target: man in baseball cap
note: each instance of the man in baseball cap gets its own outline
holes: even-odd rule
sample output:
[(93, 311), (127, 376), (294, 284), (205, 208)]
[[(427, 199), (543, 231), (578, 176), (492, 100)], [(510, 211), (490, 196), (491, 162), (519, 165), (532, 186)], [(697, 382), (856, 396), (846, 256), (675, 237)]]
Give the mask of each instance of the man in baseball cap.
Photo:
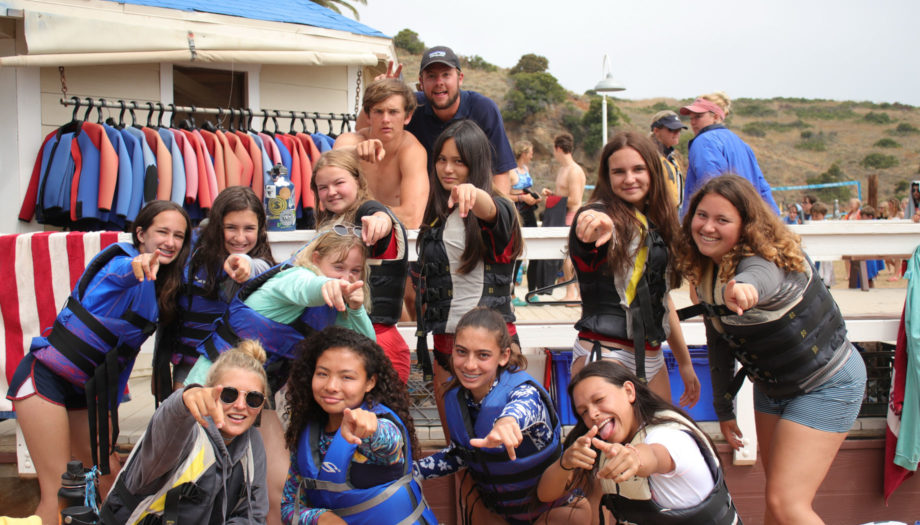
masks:
[(683, 174), (674, 148), (679, 143), (681, 130), (688, 129), (675, 112), (668, 110), (664, 110), (655, 114), (652, 118), (650, 138), (655, 142), (658, 147), (662, 162), (663, 170), (675, 206), (680, 207), (683, 197)]
[[(422, 91), (416, 92), (418, 105), (406, 129), (412, 133), (426, 149), (430, 159), (436, 138), (455, 120), (471, 119), (485, 132), (492, 146), (493, 187), (506, 195), (510, 194), (510, 170), (516, 167), (516, 161), (506, 134), (500, 111), (494, 101), (477, 92), (461, 90), (463, 78), (459, 58), (448, 46), (437, 46), (428, 49), (423, 53), (419, 72), (419, 86)], [(400, 64), (397, 68), (390, 67), (386, 76), (397, 77), (402, 68)]]

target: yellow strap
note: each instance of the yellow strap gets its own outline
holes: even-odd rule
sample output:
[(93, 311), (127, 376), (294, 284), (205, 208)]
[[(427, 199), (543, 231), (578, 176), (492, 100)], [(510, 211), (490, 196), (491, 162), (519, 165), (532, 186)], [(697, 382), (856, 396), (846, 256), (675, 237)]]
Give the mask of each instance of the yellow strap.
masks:
[(642, 226), (639, 237), (639, 245), (634, 263), (632, 274), (625, 290), (625, 298), (626, 304), (632, 304), (638, 283), (643, 273), (648, 254), (648, 248), (645, 241), (648, 227), (647, 218), (639, 211), (635, 210), (636, 217), (640, 222)]

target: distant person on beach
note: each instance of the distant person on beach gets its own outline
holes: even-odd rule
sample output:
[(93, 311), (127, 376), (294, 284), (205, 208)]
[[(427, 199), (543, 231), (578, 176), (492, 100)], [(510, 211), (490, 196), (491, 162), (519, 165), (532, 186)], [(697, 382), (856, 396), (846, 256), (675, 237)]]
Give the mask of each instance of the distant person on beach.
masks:
[[(534, 155), (533, 144), (527, 140), (521, 140), (514, 144), (514, 152), (518, 166), (510, 171), (511, 192), (510, 197), (515, 204), (521, 219), (522, 227), (537, 227), (536, 209), (542, 199), (540, 195), (533, 190), (533, 178), (529, 171), (529, 167)], [(531, 269), (528, 265), (528, 293), (536, 288), (536, 280), (530, 278)], [(515, 296), (514, 290), (512, 287), (512, 303), (516, 306), (523, 306), (527, 303), (522, 299)], [(523, 259), (518, 259), (515, 263), (514, 271), (515, 283), (518, 283), (517, 278)]]
[(408, 229), (417, 229), (420, 225), (429, 189), (426, 150), (412, 134), (405, 131), (405, 127), (409, 122), (416, 107), (416, 100), (413, 92), (402, 82), (396, 79), (384, 78), (375, 81), (366, 88), (363, 101), (363, 112), (367, 117), (369, 125), (354, 132), (340, 135), (335, 142), (334, 149), (353, 148), (361, 160), (361, 168), (367, 180), (367, 188), (373, 199), (387, 206)]
[(812, 206), (817, 202), (817, 198), (811, 194), (805, 194), (802, 198), (800, 206), (800, 216), (801, 220), (811, 220)]
[[(463, 77), (458, 56), (449, 47), (437, 46), (426, 50), (422, 56), (419, 73), (419, 86), (421, 91), (416, 93), (418, 105), (406, 129), (412, 133), (426, 149), (431, 164), (434, 145), (439, 135), (453, 122), (464, 119), (473, 120), (487, 136), (492, 148), (493, 188), (503, 195), (509, 195), (511, 191), (509, 171), (516, 167), (515, 158), (506, 134), (501, 113), (493, 100), (477, 92), (461, 90)], [(396, 79), (400, 74), (403, 66), (390, 63), (386, 76)]]
[(905, 218), (909, 217), (914, 222), (920, 222), (920, 181), (916, 180), (911, 182), (910, 189), (910, 194), (908, 198), (904, 213)]
[(691, 127), (696, 136), (689, 144), (688, 165), (681, 217), (686, 213), (687, 202), (698, 189), (710, 179), (728, 173), (732, 173), (744, 177), (752, 183), (765, 202), (780, 216), (780, 211), (772, 195), (770, 185), (765, 179), (752, 149), (734, 133), (723, 124), (731, 109), (731, 101), (723, 91), (699, 96), (692, 104), (680, 108), (681, 115), (690, 115)]
[(851, 198), (848, 202), (848, 209), (847, 213), (843, 216), (842, 220), (861, 220), (861, 208), (862, 204), (860, 200), (856, 198)]
[[(904, 213), (899, 199), (892, 197), (887, 201), (888, 215), (887, 219), (894, 220), (899, 220), (904, 218)], [(898, 281), (901, 277), (901, 271), (903, 260), (891, 258), (886, 259), (886, 265), (892, 273), (887, 280), (890, 282)]]
[[(555, 185), (553, 189), (543, 188), (542, 192), (546, 199), (546, 208), (543, 226), (571, 226), (573, 220), (577, 211), (581, 206), (586, 182), (585, 172), (573, 158), (574, 144), (573, 136), (568, 133), (563, 133), (554, 138), (554, 156), (559, 165), (555, 180)], [(577, 301), (579, 297), (577, 282), (567, 285), (563, 301)], [(567, 258), (563, 261), (563, 277), (566, 282), (574, 278), (574, 272), (571, 261)], [(561, 223), (558, 218), (564, 219)]]
[(681, 131), (687, 129), (686, 125), (681, 121), (676, 113), (670, 110), (664, 110), (656, 113), (652, 118), (650, 137), (657, 146), (661, 155), (665, 179), (669, 186), (670, 194), (677, 208), (681, 206), (683, 199), (684, 183), (682, 170), (677, 158), (677, 153), (675, 148), (680, 141)]
[[(836, 283), (833, 264), (833, 260), (815, 260), (815, 265), (819, 276), (827, 287), (830, 288)], [(824, 221), (828, 211), (827, 206), (820, 202), (815, 202), (811, 207), (811, 218), (808, 222), (812, 223)]]
[(787, 206), (787, 212), (783, 219), (784, 224), (789, 225), (794, 225), (801, 224), (801, 220), (799, 219), (798, 210), (799, 209), (797, 204), (794, 203)]

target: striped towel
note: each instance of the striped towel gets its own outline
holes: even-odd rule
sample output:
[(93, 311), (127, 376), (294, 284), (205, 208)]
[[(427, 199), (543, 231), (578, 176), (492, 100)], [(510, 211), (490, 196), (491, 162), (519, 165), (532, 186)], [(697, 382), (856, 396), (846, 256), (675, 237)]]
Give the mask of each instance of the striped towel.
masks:
[(90, 260), (106, 246), (119, 241), (130, 242), (130, 235), (116, 232), (39, 232), (0, 236), (0, 373), (0, 418), (12, 416), (12, 404), (5, 397), (15, 370), (23, 356), (29, 349), (32, 337), (39, 335), (52, 326), (58, 311), (72, 291)]

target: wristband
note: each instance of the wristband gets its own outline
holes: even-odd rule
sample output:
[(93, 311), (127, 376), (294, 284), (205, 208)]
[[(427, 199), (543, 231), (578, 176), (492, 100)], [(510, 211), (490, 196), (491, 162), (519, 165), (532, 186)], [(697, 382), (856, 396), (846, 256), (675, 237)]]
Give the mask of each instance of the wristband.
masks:
[(559, 461), (560, 468), (565, 471), (574, 471), (575, 469), (575, 467), (570, 468), (566, 468), (563, 463), (563, 456), (560, 456)]

